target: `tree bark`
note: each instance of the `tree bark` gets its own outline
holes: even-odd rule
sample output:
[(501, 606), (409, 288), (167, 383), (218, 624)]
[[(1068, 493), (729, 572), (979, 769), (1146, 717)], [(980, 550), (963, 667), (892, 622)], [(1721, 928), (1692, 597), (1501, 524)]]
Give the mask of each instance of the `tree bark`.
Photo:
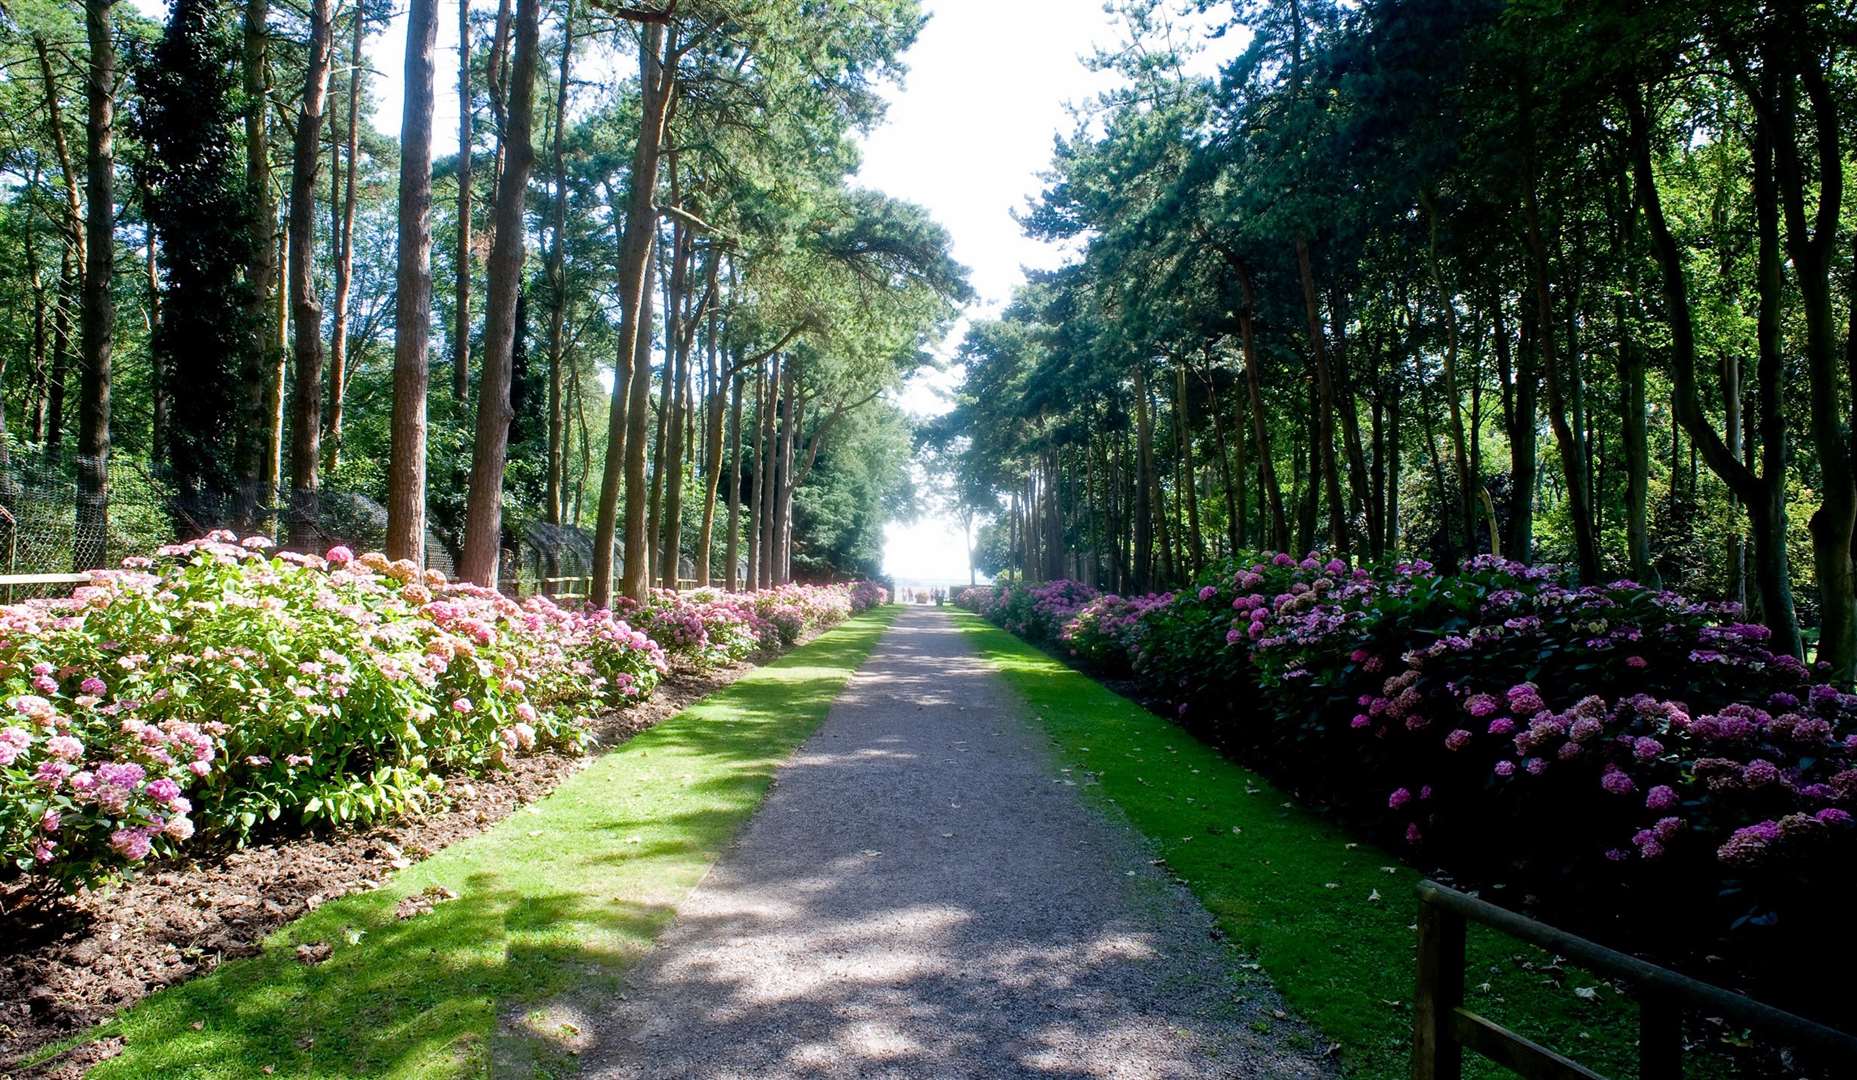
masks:
[(549, 341), (548, 438), (544, 504), (545, 519), (551, 524), (562, 525), (565, 510), (564, 501), (566, 420), (563, 396), (563, 368), (565, 364), (565, 324), (568, 302), (565, 264), (567, 203), (567, 177), (563, 147), (573, 45), (574, 3), (570, 0), (563, 15), (563, 43), (559, 66), (551, 151), (554, 186), (551, 214), (552, 241), (547, 270), (550, 293)]
[(1186, 501), (1188, 525), (1188, 558), (1193, 574), (1197, 575), (1203, 569), (1205, 553), (1200, 521), (1200, 512), (1192, 447), (1187, 388), (1186, 366), (1183, 361), (1177, 368), (1174, 383), (1175, 407), (1174, 412), (1180, 455), (1181, 488)]
[(747, 564), (746, 587), (751, 591), (760, 589), (763, 581), (760, 568), (762, 517), (767, 457), (765, 451), (768, 412), (770, 408), (765, 364), (756, 367), (755, 431), (753, 436), (755, 463), (749, 502), (749, 527), (747, 531)]
[(534, 158), (532, 136), (534, 82), (539, 50), (539, 0), (517, 0), (504, 169), (497, 187), (493, 219), (493, 243), (488, 269), (485, 346), (478, 396), (471, 478), (459, 572), (461, 578), (494, 588), (497, 583), (501, 547), (503, 486), (512, 408), (510, 395), (518, 295), (521, 289), (524, 252), (523, 214), (528, 182)]
[[(1789, 8), (1783, 24), (1772, 29), (1762, 69), (1780, 73), (1781, 80), (1758, 122), (1772, 123), (1775, 171), (1785, 227), (1786, 250), (1794, 269), (1806, 330), (1805, 364), (1809, 378), (1809, 431), (1819, 467), (1819, 505), (1809, 521), (1819, 596), (1818, 660), (1830, 666), (1829, 680), (1848, 690), (1857, 680), (1857, 565), (1853, 565), (1853, 529), (1857, 527), (1857, 476), (1840, 396), (1840, 381), (1851, 373), (1840, 366), (1857, 367), (1857, 315), (1850, 315), (1852, 332), (1840, 336), (1835, 320), (1834, 267), (1840, 226), (1844, 162), (1836, 98), (1817, 56), (1808, 52), (1811, 42), (1803, 13)], [(1795, 80), (1804, 91), (1815, 163), (1810, 176), (1800, 158), (1795, 95), (1790, 84)], [(1808, 193), (1815, 197), (1815, 208), (1808, 214)]]
[(786, 395), (788, 416), (783, 432), (780, 465), (776, 526), (777, 559), (776, 563), (777, 583), (783, 585), (792, 580), (792, 539), (795, 450), (798, 433), (802, 424), (806, 399), (797, 382), (795, 365), (788, 363), (785, 368)]
[(45, 445), (48, 449), (57, 450), (63, 446), (63, 429), (70, 347), (70, 314), (72, 295), (76, 288), (72, 246), (67, 239), (61, 255), (59, 276), (53, 313), (52, 358), (47, 391)]
[(1134, 587), (1140, 591), (1148, 591), (1153, 584), (1155, 571), (1154, 496), (1158, 486), (1153, 477), (1152, 432), (1149, 407), (1145, 365), (1137, 363), (1133, 373), (1133, 393), (1136, 400), (1137, 434), (1137, 477), (1134, 507)]
[(345, 395), (348, 380), (348, 343), (353, 270), (353, 240), (356, 209), (360, 110), (359, 105), (365, 60), (363, 54), (365, 22), (360, 4), (355, 9), (351, 51), (345, 138), (346, 172), (336, 235), (335, 290), (332, 305), (332, 330), (329, 353), (329, 408), (325, 423), (324, 467), (333, 471), (340, 461)]
[(725, 588), (733, 593), (742, 585), (738, 572), (739, 514), (740, 510), (742, 459), (741, 419), (744, 378), (738, 374), (730, 380), (728, 435), (730, 447), (729, 482), (727, 501), (727, 531), (725, 541)]
[(1728, 445), (1703, 414), (1697, 382), (1694, 328), (1683, 254), (1667, 226), (1650, 159), (1649, 122), (1640, 91), (1634, 84), (1626, 92), (1632, 165), (1638, 199), (1659, 267), (1672, 340), (1670, 357), (1675, 417), (1709, 466), (1748, 507), (1754, 542), (1755, 575), (1764, 621), (1772, 632), (1774, 650), (1804, 656), (1791, 590), (1786, 540), (1787, 518), (1784, 490), (1786, 444), (1779, 385), (1783, 363), (1780, 348), (1780, 302), (1782, 291), (1777, 193), (1774, 182), (1774, 134), (1768, 123), (1756, 123), (1753, 169), (1758, 253), (1756, 266), (1758, 367), (1764, 462), (1759, 476)]
[(321, 306), (315, 290), (314, 241), (315, 184), (320, 162), (319, 145), (330, 65), (333, 0), (314, 0), (304, 89), (296, 125), (290, 203), (287, 228), (289, 295), (295, 377), (292, 400), (290, 537), (293, 544), (300, 547), (314, 545), (319, 485), (323, 350), (321, 335)]
[(1333, 429), (1336, 406), (1334, 384), (1330, 369), (1322, 325), (1319, 298), (1313, 278), (1311, 253), (1306, 239), (1298, 235), (1295, 247), (1307, 318), (1307, 327), (1315, 369), (1317, 398), (1317, 411), (1311, 427), (1311, 438), (1316, 443), (1314, 463), (1319, 467), (1322, 484), (1327, 493), (1329, 546), (1334, 551), (1346, 558), (1351, 546), (1346, 521), (1335, 450)]
[(432, 147), (436, 57), (437, 0), (411, 0), (405, 54), (399, 197), (394, 366), (386, 553), (391, 558), (424, 563), (427, 413), (432, 282), (431, 257)]
[(114, 169), (113, 134), (116, 57), (112, 23), (112, 0), (85, 0), (86, 32), (89, 49), (86, 86), (87, 118), (85, 264), (81, 318), (82, 347), (74, 571), (103, 567), (107, 552), (109, 487), (108, 471), (111, 442), (111, 393), (114, 311), (111, 289), (114, 263)]
[(458, 0), (459, 48), (459, 91), (460, 111), (457, 213), (458, 240), (455, 254), (451, 394), (459, 403), (468, 400), (469, 380), (472, 267), (472, 222), (474, 143), (474, 106), (471, 83), (471, 65), (470, 0)]
[(267, 437), (271, 429), (268, 386), (279, 359), (272, 317), (277, 272), (277, 203), (272, 189), (269, 135), (269, 75), (268, 30), (269, 0), (245, 0), (242, 62), (245, 99), (245, 185), (250, 207), (250, 253), (246, 271), (249, 344), (238, 366), (243, 395), (242, 416), (234, 448), (235, 468), (240, 485), (238, 516), (256, 525), (256, 510), (276, 497), (275, 487), (266, 466), (271, 453)]
[[(65, 198), (65, 221), (63, 226), (67, 242), (73, 246), (80, 288), (88, 267), (86, 230), (79, 190), (80, 184), (70, 151), (63, 118), (62, 103), (51, 61), (48, 44), (41, 35), (33, 34), (33, 40), (43, 85), (43, 103), (46, 110), (46, 122), (60, 170), (61, 180)], [(86, 4), (87, 13), (92, 5)]]
[(1289, 530), (1282, 493), (1275, 470), (1269, 432), (1269, 425), (1261, 388), (1261, 376), (1254, 338), (1255, 293), (1248, 268), (1241, 264), (1237, 266), (1242, 293), (1242, 306), (1239, 313), (1239, 320), (1253, 433), (1257, 451), (1260, 482), (1265, 494), (1264, 507), (1268, 512), (1269, 543), (1277, 552), (1286, 551), (1289, 546)]
[(705, 338), (705, 369), (709, 391), (705, 400), (704, 488), (700, 530), (697, 544), (695, 578), (698, 585), (704, 588), (713, 585), (711, 552), (721, 469), (725, 388), (722, 382), (716, 336), (718, 327), (714, 306), (710, 310)]
[[(617, 350), (622, 363), (631, 363), (640, 334), (649, 337), (649, 327), (641, 328), (640, 314), (648, 288), (649, 258), (658, 223), (654, 205), (660, 156), (674, 91), (675, 45), (661, 57), (659, 50), (666, 48), (664, 27), (648, 23), (640, 36), (641, 123), (630, 174), (619, 274), (621, 325)], [(623, 399), (616, 381), (609, 422), (608, 451), (596, 524), (594, 573), (590, 600), (597, 606), (610, 606), (613, 593), (613, 544), (617, 527), (618, 502), (622, 480), (627, 494), (624, 560), (621, 585), (626, 596), (643, 600), (649, 566), (644, 560), (644, 436), (649, 389), (649, 370), (632, 376)]]

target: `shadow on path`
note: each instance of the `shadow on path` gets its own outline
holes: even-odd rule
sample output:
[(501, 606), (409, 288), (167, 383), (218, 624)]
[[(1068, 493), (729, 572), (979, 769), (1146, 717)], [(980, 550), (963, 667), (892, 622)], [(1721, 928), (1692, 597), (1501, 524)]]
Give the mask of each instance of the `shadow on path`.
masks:
[(605, 1077), (1313, 1077), (1334, 1075), (1307, 1028), (1286, 1019), (1276, 995), (1219, 941), (1210, 918), (1185, 891), (1163, 877), (1137, 838), (1080, 795), (1087, 778), (1060, 768), (1010, 692), (942, 612), (912, 609), (903, 614), (837, 701), (824, 725), (782, 771), (762, 810), (678, 913), (678, 922), (627, 979), (623, 996), (589, 993), (555, 1003), (549, 1018), (570, 1017), (585, 1072)]

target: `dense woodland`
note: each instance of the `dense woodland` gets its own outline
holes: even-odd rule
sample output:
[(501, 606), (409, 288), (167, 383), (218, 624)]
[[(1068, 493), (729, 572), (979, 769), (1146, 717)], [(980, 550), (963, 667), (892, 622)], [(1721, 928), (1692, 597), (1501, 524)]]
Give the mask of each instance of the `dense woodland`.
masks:
[(1222, 34), (1250, 34), (1215, 77), (1189, 75), (1195, 44), (1165, 3), (1124, 4), (1134, 43), (1096, 60), (1122, 77), (1058, 145), (1046, 188), (1022, 218), (1032, 235), (1075, 242), (1079, 258), (1030, 282), (998, 320), (975, 325), (962, 348), (970, 369), (958, 408), (935, 431), (966, 505), (1003, 512), (979, 533), (981, 568), (1136, 593), (1182, 585), (1232, 551), (1321, 549), (1360, 562), (1422, 558), (1449, 568), (1475, 552), (1567, 566), (1586, 583), (1623, 578), (1744, 602), (1784, 652), (1817, 655), (1841, 684), (1857, 675), (1852, 536), (1857, 510), (1850, 399), (1857, 352), (1850, 217), (1842, 187), (1857, 119), (1847, 4), (1441, 0), (1342, 4), (1321, 0), (1205, 1)]
[[(599, 603), (683, 578), (748, 587), (875, 567), (885, 514), (909, 498), (910, 425), (883, 396), (919, 365), (968, 289), (943, 232), (921, 209), (851, 185), (857, 135), (881, 119), (881, 94), (923, 21), (915, 0), (502, 1), (484, 5), (413, 0), (405, 12), (374, 0), (174, 0), (158, 20), (110, 0), (21, 0), (0, 13), (0, 386), (9, 503), (36, 479), (76, 492), (58, 507), (74, 538), (58, 558), (81, 569), (220, 525), (271, 532), (303, 548), (347, 539), (346, 507), (384, 505), (387, 554), (449, 563), (466, 579), (493, 584), (525, 528), (537, 523), (590, 533), (592, 598)], [(367, 67), (369, 41), (394, 18), (407, 22), (401, 138), (382, 138), (375, 121), (382, 74)], [(161, 512), (141, 533), (119, 512), (124, 491), (153, 492)], [(436, 96), (457, 95), (459, 131), (434, 132)], [(455, 20), (466, 46), (449, 57), (434, 48), (439, 19)]]

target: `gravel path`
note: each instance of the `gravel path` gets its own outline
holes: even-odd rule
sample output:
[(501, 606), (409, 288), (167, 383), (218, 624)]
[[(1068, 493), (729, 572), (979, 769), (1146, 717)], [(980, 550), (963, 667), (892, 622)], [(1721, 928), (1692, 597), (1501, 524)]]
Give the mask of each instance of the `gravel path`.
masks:
[(680, 911), (677, 922), (627, 980), (627, 992), (592, 1016), (580, 1052), (584, 1073), (605, 1077), (783, 1078), (974, 1077), (1325, 1077), (1335, 1075), (1308, 1029), (1284, 1017), (1275, 994), (1214, 937), (1212, 920), (1189, 895), (1156, 870), (1136, 837), (1081, 795), (1082, 775), (1062, 770), (1003, 682), (977, 657), (945, 613), (913, 607), (902, 614), (834, 706), (823, 726), (781, 772), (763, 808)]

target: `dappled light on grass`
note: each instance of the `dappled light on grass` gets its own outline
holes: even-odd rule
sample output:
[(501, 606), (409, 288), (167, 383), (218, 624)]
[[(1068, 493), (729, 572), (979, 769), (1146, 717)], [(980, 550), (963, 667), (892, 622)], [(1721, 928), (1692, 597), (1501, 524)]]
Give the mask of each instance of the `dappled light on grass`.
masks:
[[(548, 798), (405, 872), (382, 890), (330, 903), (274, 935), (263, 954), (150, 998), (109, 1029), (127, 1036), (127, 1051), (93, 1073), (106, 1079), (170, 1071), (203, 1078), (245, 1078), (271, 1066), (276, 1076), (444, 1076), (496, 1070), (523, 1076), (546, 1070), (563, 1051), (522, 1028), (523, 1009), (569, 986), (614, 988), (624, 967), (639, 956), (759, 801), (777, 766), (820, 720), (844, 681), (874, 645), (890, 615), (882, 610), (853, 620), (636, 738), (567, 781)], [(411, 918), (397, 918), (399, 901), (436, 886), (458, 894)], [(298, 960), (296, 945), (326, 943), (334, 951), (319, 965)]]

